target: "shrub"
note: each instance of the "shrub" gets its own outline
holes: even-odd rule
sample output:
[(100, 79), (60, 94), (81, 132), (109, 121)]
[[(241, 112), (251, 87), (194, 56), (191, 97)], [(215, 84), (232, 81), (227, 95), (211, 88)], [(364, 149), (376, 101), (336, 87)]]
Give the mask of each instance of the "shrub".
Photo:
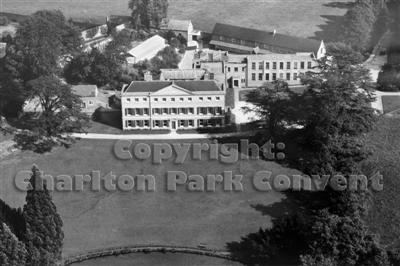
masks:
[(7, 26), (9, 23), (9, 19), (5, 16), (0, 16), (0, 26)]

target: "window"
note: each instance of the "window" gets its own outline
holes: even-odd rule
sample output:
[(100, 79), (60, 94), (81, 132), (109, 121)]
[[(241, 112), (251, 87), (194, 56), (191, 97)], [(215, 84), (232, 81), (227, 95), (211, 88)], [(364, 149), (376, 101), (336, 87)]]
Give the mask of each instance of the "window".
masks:
[(168, 127), (168, 123), (169, 125), (168, 120), (164, 120), (163, 123), (163, 127)]
[(207, 97), (208, 102), (209, 101), (212, 101), (212, 97)]
[(307, 63), (308, 67), (307, 65), (308, 69), (312, 69), (312, 62), (311, 61)]
[(145, 127), (149, 127), (149, 120), (144, 120), (144, 125)]
[(127, 102), (131, 102), (131, 99), (129, 98), (126, 99)]
[(184, 101), (184, 98), (181, 98), (179, 99), (181, 103), (182, 102)]
[(170, 110), (170, 114), (177, 114), (177, 108), (171, 108)]
[(255, 70), (256, 68), (256, 63), (254, 61), (252, 64), (252, 70)]
[(162, 108), (162, 113), (164, 114), (168, 114), (169, 112), (168, 108)]
[(268, 62), (266, 62), (266, 68), (267, 70), (270, 69), (270, 63)]
[(184, 127), (185, 125), (185, 120), (179, 120), (179, 125), (180, 127)]
[(258, 78), (258, 80), (263, 80), (263, 74), (261, 73), (259, 73)]
[(188, 114), (194, 114), (194, 108), (188, 108)]
[(298, 69), (298, 62), (294, 62), (294, 69)]
[(291, 77), (290, 73), (286, 73), (286, 80), (290, 80), (290, 75)]
[(231, 72), (231, 68), (229, 66), (227, 69), (228, 72)]
[(160, 114), (160, 109), (158, 108), (154, 108), (153, 110), (153, 114), (158, 114), (156, 115)]
[(303, 69), (305, 68), (305, 62), (301, 62), (300, 64), (300, 68)]
[(252, 80), (255, 81), (256, 79), (256, 74), (254, 73), (252, 73)]
[(217, 95), (216, 100), (219, 101), (220, 99), (219, 95), (218, 97)]
[(188, 101), (190, 101), (191, 103), (192, 99), (191, 96), (190, 98), (189, 96)]
[(297, 80), (298, 78), (298, 74), (296, 73), (294, 73), (293, 78), (293, 80)]
[(147, 101), (147, 98), (143, 98), (143, 101)]
[(277, 69), (277, 63), (275, 62), (273, 62), (273, 68), (274, 70)]
[(149, 109), (148, 108), (144, 108), (143, 111), (144, 116), (145, 115), (149, 115)]
[(280, 62), (280, 69), (283, 70), (284, 68), (284, 63), (282, 62)]
[(175, 102), (175, 98), (171, 98), (171, 101), (174, 102)]
[(202, 101), (205, 99), (203, 97), (199, 97), (199, 100)]
[(160, 122), (162, 121), (156, 120), (155, 121), (155, 125), (156, 127), (160, 127), (161, 123)]
[(158, 102), (158, 98), (154, 98), (154, 101), (157, 102)]
[(89, 101), (88, 105), (89, 103), (89, 105), (93, 105), (93, 101)]
[(279, 76), (280, 79), (283, 79), (284, 74), (282, 73), (280, 73)]
[(269, 81), (270, 80), (270, 76), (268, 72), (266, 75), (266, 80)]
[(272, 75), (272, 79), (274, 82), (277, 78), (276, 73), (273, 73)]
[(245, 71), (245, 67), (242, 67), (242, 71), (244, 72)]
[(193, 127), (194, 125), (194, 120), (188, 120), (188, 125), (189, 127)]
[(139, 98), (135, 98), (135, 101), (138, 102), (139, 102)]
[(263, 66), (264, 66), (263, 62), (259, 62), (259, 70), (263, 70)]
[(168, 100), (166, 98), (162, 98), (162, 101), (165, 102)]
[(287, 69), (291, 69), (291, 62), (287, 62), (287, 66), (286, 67)]
[(238, 67), (235, 67), (234, 70), (234, 72), (238, 72)]

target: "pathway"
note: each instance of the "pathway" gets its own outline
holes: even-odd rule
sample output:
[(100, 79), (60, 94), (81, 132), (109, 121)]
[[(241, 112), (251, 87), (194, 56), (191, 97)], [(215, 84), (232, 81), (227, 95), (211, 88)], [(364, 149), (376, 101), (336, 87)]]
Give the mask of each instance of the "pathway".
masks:
[(202, 139), (207, 139), (228, 137), (243, 136), (252, 136), (256, 134), (259, 130), (252, 130), (254, 131), (239, 132), (229, 133), (207, 134), (193, 133), (183, 134), (179, 134), (175, 132), (172, 132), (168, 134), (109, 134), (87, 133), (74, 133), (70, 134), (71, 137), (83, 139), (92, 139), (115, 140), (121, 140), (125, 139), (132, 140), (179, 140)]

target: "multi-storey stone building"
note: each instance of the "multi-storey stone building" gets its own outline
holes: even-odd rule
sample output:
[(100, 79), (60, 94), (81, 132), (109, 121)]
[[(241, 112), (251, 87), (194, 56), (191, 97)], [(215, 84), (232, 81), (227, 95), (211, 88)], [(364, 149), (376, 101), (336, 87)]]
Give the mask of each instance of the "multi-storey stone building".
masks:
[(225, 93), (218, 87), (214, 81), (202, 81), (135, 81), (122, 89), (121, 97), (123, 128), (124, 130), (143, 129), (169, 129), (173, 130), (182, 129), (192, 129), (204, 127), (219, 127), (224, 125), (225, 117)]

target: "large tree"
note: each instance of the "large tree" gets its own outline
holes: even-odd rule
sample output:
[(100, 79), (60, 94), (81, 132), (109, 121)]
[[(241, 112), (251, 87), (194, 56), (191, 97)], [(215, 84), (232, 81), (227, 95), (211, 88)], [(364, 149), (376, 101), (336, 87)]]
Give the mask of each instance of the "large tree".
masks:
[(20, 148), (42, 152), (49, 151), (53, 147), (57, 145), (69, 145), (72, 140), (67, 134), (72, 132), (81, 131), (89, 119), (81, 110), (82, 103), (79, 97), (73, 93), (70, 86), (61, 82), (56, 76), (44, 76), (28, 82), (29, 92), (28, 99), (38, 102), (39, 113), (37, 117), (26, 119), (29, 131), (23, 131), (16, 134), (15, 140)]
[(0, 265), (19, 266), (26, 265), (27, 253), (24, 243), (17, 238), (6, 224), (0, 221)]
[(158, 29), (162, 20), (167, 17), (168, 5), (168, 0), (130, 0), (128, 6), (132, 11), (132, 22), (134, 26), (135, 26), (137, 30), (142, 29), (149, 29), (153, 27)]
[(62, 230), (63, 223), (60, 216), (57, 212), (56, 207), (45, 184), (43, 186), (42, 178), (39, 170), (35, 165), (32, 170), (32, 176), (30, 180), (31, 189), (27, 192), (26, 201), (23, 212), (26, 222), (26, 245), (28, 252), (27, 265), (32, 266), (54, 266), (61, 258), (62, 249), (64, 234)]
[(79, 32), (68, 22), (60, 11), (49, 11), (45, 10), (36, 12), (23, 22), (19, 26), (14, 39), (9, 42), (7, 48), (5, 59), (0, 60), (0, 93), (2, 96), (0, 102), (0, 107), (3, 114), (10, 115), (15, 115), (21, 110), (22, 104), (27, 96), (24, 90), (27, 82), (45, 75), (59, 74), (60, 70), (59, 61), (62, 55), (76, 53), (81, 47), (81, 40)]

